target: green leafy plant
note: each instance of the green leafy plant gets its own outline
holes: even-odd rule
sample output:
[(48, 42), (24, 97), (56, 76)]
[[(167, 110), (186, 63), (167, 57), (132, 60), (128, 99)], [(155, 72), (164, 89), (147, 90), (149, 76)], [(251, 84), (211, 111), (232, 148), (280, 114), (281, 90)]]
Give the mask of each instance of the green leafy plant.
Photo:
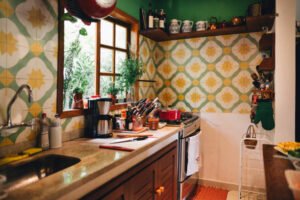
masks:
[(83, 94), (84, 92), (82, 88), (77, 87), (73, 90), (73, 94)]
[(113, 96), (117, 95), (120, 90), (114, 83), (111, 83), (106, 90), (106, 93), (111, 95), (115, 95)]
[(130, 91), (129, 90), (138, 79), (139, 78), (141, 77), (144, 71), (143, 69), (143, 65), (142, 61), (137, 58), (127, 58), (121, 63), (120, 72), (121, 75), (118, 79), (118, 81), (121, 87), (121, 88), (123, 92), (125, 88), (126, 91)]
[(85, 95), (89, 95), (94, 91), (90, 91), (93, 86), (93, 81), (90, 80), (90, 77), (92, 77), (94, 72), (93, 65), (94, 67), (94, 62), (88, 53), (82, 51), (82, 46), (79, 40), (79, 34), (67, 47), (64, 53), (64, 90), (63, 97), (64, 99), (63, 104), (64, 109), (68, 109), (71, 108), (72, 99), (75, 92), (80, 92)]

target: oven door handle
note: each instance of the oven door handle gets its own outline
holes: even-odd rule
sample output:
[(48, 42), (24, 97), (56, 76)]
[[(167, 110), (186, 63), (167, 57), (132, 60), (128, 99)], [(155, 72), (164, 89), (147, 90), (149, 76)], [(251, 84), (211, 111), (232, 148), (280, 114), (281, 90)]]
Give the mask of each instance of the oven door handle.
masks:
[(197, 129), (193, 132), (191, 134), (185, 135), (187, 136), (180, 138), (182, 139), (186, 139), (193, 136), (197, 135), (201, 130), (199, 127), (198, 129)]

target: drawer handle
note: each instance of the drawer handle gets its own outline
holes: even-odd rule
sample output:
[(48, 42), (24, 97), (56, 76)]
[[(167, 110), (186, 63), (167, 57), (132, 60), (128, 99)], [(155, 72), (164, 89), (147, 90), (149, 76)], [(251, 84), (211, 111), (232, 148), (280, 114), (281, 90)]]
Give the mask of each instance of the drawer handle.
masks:
[(156, 193), (158, 196), (162, 196), (161, 195), (165, 190), (166, 189), (162, 186), (161, 186), (157, 189), (156, 188)]

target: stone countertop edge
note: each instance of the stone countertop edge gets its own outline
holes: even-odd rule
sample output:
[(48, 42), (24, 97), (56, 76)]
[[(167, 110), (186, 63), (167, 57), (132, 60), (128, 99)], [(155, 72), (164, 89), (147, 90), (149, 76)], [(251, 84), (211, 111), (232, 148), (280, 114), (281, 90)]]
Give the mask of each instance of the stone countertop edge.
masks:
[[(121, 152), (122, 158), (112, 162), (101, 168), (95, 170), (86, 176), (78, 178), (69, 184), (65, 184), (61, 179), (62, 173), (66, 170), (63, 170), (52, 175), (35, 183), (31, 184), (12, 192), (7, 199), (18, 199), (22, 198), (29, 199), (57, 199), (61, 200), (78, 199), (98, 188), (109, 181), (157, 152), (169, 144), (178, 139), (178, 132), (184, 127), (170, 127), (166, 127), (158, 130), (154, 135), (158, 136), (158, 139), (146, 144), (131, 152)], [(63, 147), (58, 150), (54, 150), (46, 151), (38, 155), (39, 156), (50, 154), (57, 154), (77, 157), (69, 154), (68, 151), (72, 151), (73, 147), (79, 151), (80, 145), (78, 144), (89, 144), (90, 139), (83, 140), (78, 140), (70, 141), (64, 143)], [(100, 160), (95, 152), (95, 154), (83, 156), (80, 162), (70, 167), (70, 170), (73, 166), (72, 173), (77, 175), (80, 174), (81, 167), (84, 167), (92, 162), (97, 158)], [(159, 131), (166, 129), (171, 129), (161, 137), (159, 137)], [(117, 150), (104, 150), (108, 153), (117, 152)], [(92, 143), (88, 146), (96, 146), (98, 149), (99, 143), (92, 144)], [(73, 145), (71, 148), (70, 145)]]

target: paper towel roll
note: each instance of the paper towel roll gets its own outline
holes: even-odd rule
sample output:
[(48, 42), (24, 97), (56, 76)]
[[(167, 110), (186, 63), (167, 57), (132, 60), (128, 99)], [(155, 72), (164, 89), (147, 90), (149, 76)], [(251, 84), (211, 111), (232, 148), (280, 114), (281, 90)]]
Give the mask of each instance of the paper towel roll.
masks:
[(58, 148), (62, 147), (62, 128), (61, 126), (57, 126), (55, 127), (50, 127), (50, 148)]

